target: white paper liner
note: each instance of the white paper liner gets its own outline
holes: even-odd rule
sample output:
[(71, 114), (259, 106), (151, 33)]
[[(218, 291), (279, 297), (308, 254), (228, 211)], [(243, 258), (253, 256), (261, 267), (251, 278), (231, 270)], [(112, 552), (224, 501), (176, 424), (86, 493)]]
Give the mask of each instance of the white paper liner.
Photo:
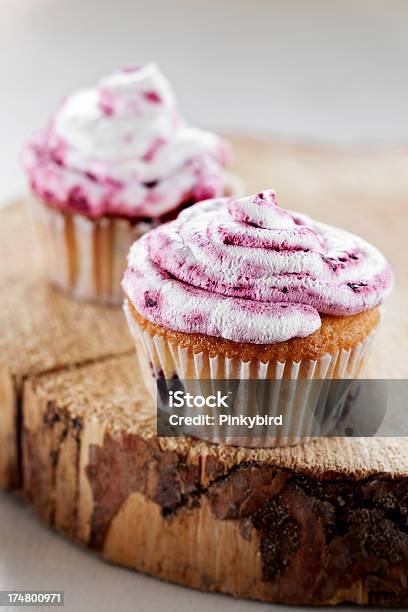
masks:
[[(284, 446), (309, 441), (316, 430), (315, 412), (314, 408), (319, 387), (316, 383), (308, 385), (306, 381), (336, 379), (356, 379), (360, 376), (375, 330), (362, 342), (348, 350), (342, 349), (333, 354), (326, 353), (316, 360), (308, 360), (264, 363), (256, 359), (246, 362), (239, 359), (222, 356), (210, 356), (208, 352), (195, 353), (190, 349), (184, 348), (160, 336), (152, 336), (138, 325), (131, 313), (125, 300), (124, 309), (136, 348), (143, 380), (156, 405), (157, 397), (156, 378), (172, 379), (175, 375), (184, 381), (194, 379), (194, 395), (200, 390), (200, 394), (207, 396), (210, 390), (208, 385), (211, 379), (254, 379), (261, 380), (272, 379), (276, 380), (289, 379), (294, 382), (290, 385), (290, 396), (277, 393), (267, 400), (267, 408), (269, 417), (283, 415), (283, 425), (275, 437), (236, 437), (236, 427), (232, 427), (230, 432), (224, 424), (221, 432), (215, 425), (208, 428), (208, 434), (201, 436), (209, 441), (241, 446), (260, 447)], [(328, 435), (335, 429), (347, 398), (346, 396), (334, 408), (325, 423), (325, 429), (320, 435)], [(244, 385), (239, 395), (240, 400), (238, 405), (234, 404), (234, 414), (253, 416), (251, 408), (254, 404), (246, 393)], [(197, 387), (197, 380), (202, 381), (201, 387)], [(189, 435), (187, 427), (184, 432)]]
[(61, 211), (49, 206), (37, 198), (31, 197), (28, 201), (44, 253), (46, 266), (50, 280), (54, 285), (80, 299), (99, 302), (112, 305), (120, 305), (123, 300), (123, 292), (121, 288), (121, 282), (126, 264), (126, 257), (132, 243), (150, 229), (151, 225), (147, 223), (134, 224), (122, 218), (106, 217), (93, 220), (79, 214)]
[[(120, 217), (102, 217), (98, 219), (91, 219), (78, 213), (61, 211), (48, 205), (31, 193), (27, 201), (35, 223), (44, 255), (49, 278), (54, 285), (78, 299), (98, 302), (111, 305), (121, 305), (124, 296), (121, 286), (121, 282), (126, 265), (126, 257), (133, 242), (155, 226), (145, 222), (133, 223)], [(232, 197), (243, 195), (243, 183), (240, 178), (226, 170), (223, 174), (225, 194)]]

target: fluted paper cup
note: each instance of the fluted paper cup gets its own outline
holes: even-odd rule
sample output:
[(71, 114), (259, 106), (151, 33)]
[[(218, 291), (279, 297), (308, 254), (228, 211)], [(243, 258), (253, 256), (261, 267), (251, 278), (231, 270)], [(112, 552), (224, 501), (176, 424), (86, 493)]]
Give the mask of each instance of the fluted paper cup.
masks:
[[(60, 289), (81, 300), (94, 301), (110, 305), (121, 305), (124, 296), (121, 287), (121, 282), (128, 252), (133, 242), (158, 224), (157, 223), (135, 222), (121, 217), (109, 216), (91, 219), (81, 214), (68, 211), (63, 211), (51, 206), (31, 193), (27, 203), (35, 224), (44, 256), (46, 269), (51, 283)], [(242, 194), (243, 182), (232, 173), (224, 172), (224, 191), (226, 196), (234, 197)]]
[[(153, 399), (157, 402), (157, 379), (171, 380), (180, 379), (186, 391), (195, 394), (199, 393), (205, 397), (213, 391), (211, 381), (239, 381), (240, 386), (232, 410), (232, 415), (254, 416), (260, 406), (271, 417), (283, 416), (283, 425), (274, 435), (254, 436), (237, 436), (236, 426), (214, 426), (199, 429), (201, 437), (210, 441), (242, 446), (255, 447), (285, 446), (305, 442), (316, 436), (316, 419), (319, 414), (320, 422), (319, 435), (329, 435), (335, 428), (347, 404), (348, 392), (352, 390), (355, 381), (361, 374), (375, 331), (364, 340), (347, 350), (341, 349), (332, 354), (326, 353), (315, 360), (306, 359), (298, 362), (290, 360), (285, 362), (271, 361), (264, 363), (257, 359), (245, 361), (220, 355), (214, 357), (207, 352), (195, 353), (191, 350), (168, 340), (163, 336), (153, 335), (139, 326), (125, 301), (124, 309), (135, 344), (143, 380)], [(259, 390), (244, 383), (249, 380), (268, 381), (291, 381), (279, 390), (279, 385), (274, 385), (272, 394), (260, 386), (261, 392), (265, 392), (265, 400), (259, 400)], [(326, 382), (337, 380), (351, 381), (344, 386), (345, 393), (334, 401), (327, 401), (334, 390)], [(184, 430), (185, 435), (197, 435), (197, 428)], [(256, 391), (258, 402), (253, 402)]]
[(92, 219), (80, 214), (61, 211), (32, 196), (28, 201), (30, 211), (34, 220), (37, 232), (44, 255), (46, 269), (51, 283), (76, 298), (82, 300), (95, 301), (111, 305), (120, 305), (123, 300), (121, 281), (128, 251), (133, 242), (152, 227), (147, 223), (139, 223), (133, 224), (124, 218), (106, 217)]

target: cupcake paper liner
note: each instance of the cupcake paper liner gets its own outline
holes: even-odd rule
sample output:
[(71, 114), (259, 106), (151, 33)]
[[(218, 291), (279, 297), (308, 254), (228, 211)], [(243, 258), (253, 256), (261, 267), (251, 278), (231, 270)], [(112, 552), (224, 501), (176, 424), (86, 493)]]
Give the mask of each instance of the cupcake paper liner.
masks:
[[(142, 378), (154, 401), (156, 402), (158, 378), (169, 380), (179, 377), (186, 386), (191, 381), (191, 393), (207, 396), (211, 390), (211, 380), (240, 380), (242, 386), (233, 407), (233, 414), (252, 416), (256, 414), (251, 395), (253, 388), (245, 387), (245, 380), (291, 380), (290, 386), (286, 385), (285, 392), (280, 393), (276, 386), (273, 396), (268, 395), (265, 405), (268, 415), (277, 417), (283, 414), (283, 425), (274, 436), (237, 436), (237, 427), (222, 426), (222, 430), (216, 425), (200, 429), (200, 437), (209, 441), (241, 446), (256, 447), (286, 446), (308, 441), (316, 435), (316, 411), (326, 410), (324, 417), (324, 426), (318, 435), (328, 435), (333, 432), (347, 404), (347, 392), (339, 401), (324, 408), (325, 398), (321, 395), (329, 392), (327, 383), (320, 388), (318, 383), (310, 381), (324, 381), (350, 378), (350, 389), (361, 373), (375, 330), (363, 341), (348, 350), (340, 349), (332, 354), (327, 353), (315, 360), (304, 359), (298, 362), (290, 360), (285, 362), (273, 361), (265, 363), (255, 359), (246, 362), (239, 359), (222, 356), (212, 356), (207, 352), (196, 353), (160, 336), (153, 336), (138, 325), (125, 302), (124, 309), (136, 347)], [(184, 434), (191, 435), (191, 431), (185, 427)], [(260, 411), (258, 401), (256, 410)]]
[[(46, 266), (50, 280), (54, 285), (78, 299), (98, 302), (110, 305), (120, 305), (124, 298), (121, 284), (127, 255), (132, 243), (155, 226), (151, 223), (145, 222), (134, 223), (123, 218), (114, 216), (91, 219), (81, 214), (62, 211), (47, 204), (32, 193), (28, 200), (29, 211), (34, 220), (44, 253)], [(226, 171), (223, 176), (226, 196), (235, 197), (243, 192), (243, 183), (238, 177)]]
[(134, 224), (122, 218), (104, 217), (97, 219), (90, 219), (80, 214), (61, 211), (32, 196), (29, 200), (29, 207), (35, 223), (45, 257), (45, 262), (50, 280), (54, 285), (79, 299), (99, 302), (112, 305), (120, 305), (123, 300), (121, 281), (126, 263), (126, 257), (131, 244), (152, 227), (147, 223)]

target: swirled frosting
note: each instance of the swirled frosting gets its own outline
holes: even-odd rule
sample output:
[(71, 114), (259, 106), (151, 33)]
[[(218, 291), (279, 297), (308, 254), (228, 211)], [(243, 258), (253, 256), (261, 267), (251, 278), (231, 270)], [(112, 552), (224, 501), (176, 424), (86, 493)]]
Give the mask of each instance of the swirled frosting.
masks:
[(23, 164), (29, 176), (32, 190), (49, 203), (63, 209), (76, 211), (92, 217), (108, 214), (139, 218), (158, 219), (186, 203), (224, 195), (224, 167), (229, 159), (229, 149), (225, 142), (212, 133), (188, 126), (178, 113), (175, 99), (170, 85), (154, 63), (143, 67), (125, 69), (101, 80), (96, 87), (81, 90), (66, 98), (46, 128), (38, 132), (25, 148), (23, 155)]
[(132, 245), (128, 258), (128, 268), (123, 279), (123, 289), (139, 313), (152, 322), (176, 331), (200, 333), (248, 343), (267, 344), (310, 335), (321, 326), (320, 314), (351, 315), (374, 307), (382, 302), (391, 289), (392, 273), (385, 259), (377, 249), (359, 237), (340, 229), (314, 221), (305, 215), (283, 210), (277, 204), (274, 192), (270, 190), (242, 199), (214, 199), (199, 203), (181, 213), (176, 220), (153, 230)]

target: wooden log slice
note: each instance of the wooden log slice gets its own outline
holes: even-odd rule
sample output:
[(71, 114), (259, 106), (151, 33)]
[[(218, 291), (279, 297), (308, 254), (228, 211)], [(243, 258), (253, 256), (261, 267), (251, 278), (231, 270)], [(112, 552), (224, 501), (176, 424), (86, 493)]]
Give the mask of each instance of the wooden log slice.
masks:
[[(407, 503), (408, 451), (406, 439), (329, 439), (289, 449), (248, 451), (186, 439), (156, 438), (154, 413), (138, 376), (133, 346), (121, 311), (73, 301), (47, 286), (40, 254), (21, 204), (0, 211), (0, 486), (21, 490), (47, 522), (71, 538), (99, 552), (104, 558), (181, 584), (271, 601), (304, 604), (338, 603), (345, 601), (383, 605), (408, 605), (408, 507)], [(247, 181), (248, 193), (274, 185), (283, 205), (358, 232), (384, 250), (396, 273), (396, 286), (374, 349), (368, 375), (384, 378), (406, 378), (408, 367), (408, 288), (404, 257), (407, 231), (406, 206), (408, 195), (405, 151), (353, 151), (293, 146), (265, 141), (236, 139), (237, 171)]]
[(23, 418), (23, 457), (24, 493), (45, 520), (68, 536), (99, 552), (104, 559), (169, 580), (201, 589), (220, 591), (238, 596), (295, 604), (333, 604), (347, 601), (361, 604), (400, 605), (408, 604), (408, 441), (404, 439), (322, 439), (302, 446), (271, 450), (253, 450), (214, 445), (186, 438), (156, 438), (154, 410), (140, 381), (135, 357), (120, 357), (78, 368), (28, 379), (24, 387)]

